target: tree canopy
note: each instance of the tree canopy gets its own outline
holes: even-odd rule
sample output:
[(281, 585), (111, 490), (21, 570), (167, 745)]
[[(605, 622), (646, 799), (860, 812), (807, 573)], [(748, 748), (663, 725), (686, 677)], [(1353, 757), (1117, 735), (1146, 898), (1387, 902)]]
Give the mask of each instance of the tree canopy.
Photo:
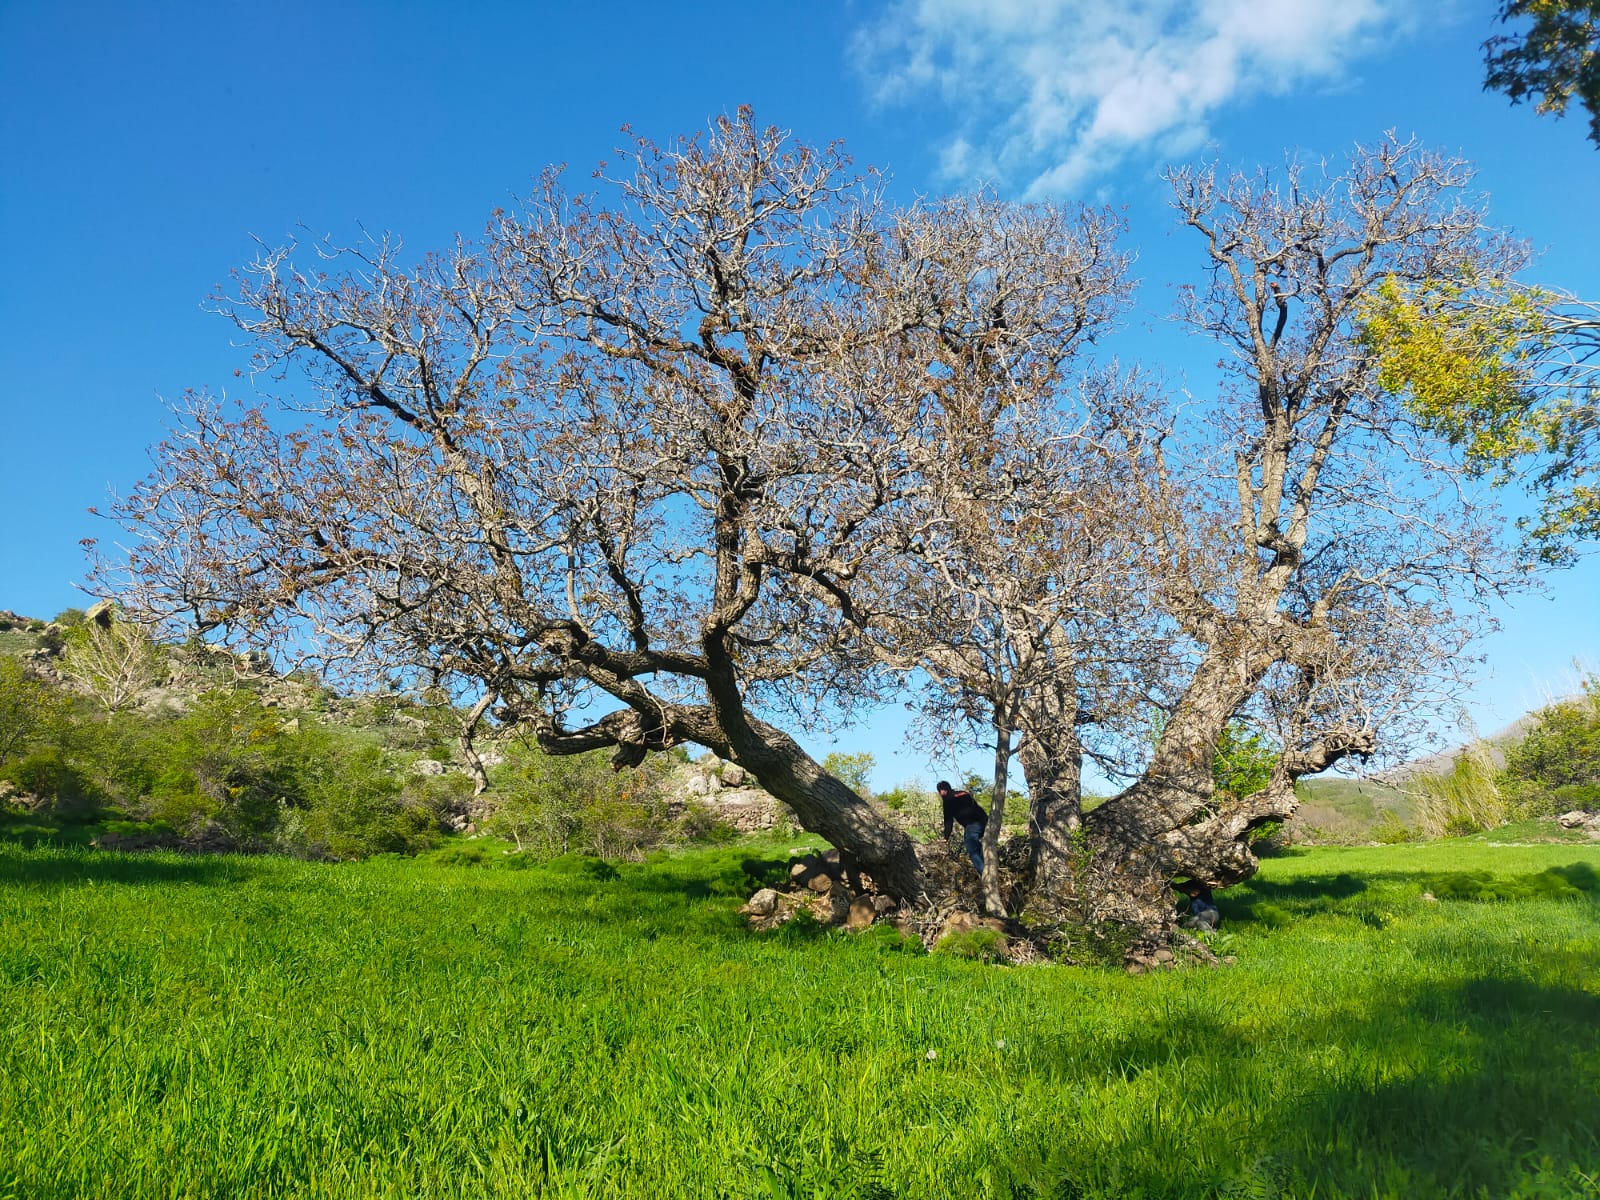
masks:
[(1502, 25), (1525, 20), (1530, 23), (1518, 32), (1490, 37), (1484, 44), (1486, 75), (1484, 87), (1505, 92), (1514, 104), (1532, 97), (1537, 112), (1564, 115), (1573, 98), (1589, 113), (1588, 138), (1600, 148), (1600, 0), (1501, 0), (1495, 13)]
[[(150, 617), (341, 664), (413, 670), (558, 754), (609, 748), (618, 767), (689, 741), (739, 763), (892, 895), (929, 899), (937, 889), (912, 842), (879, 806), (810, 757), (790, 733), (931, 677), (935, 708), (994, 733), (998, 798), (1014, 746), (1029, 782), (1034, 853), (1018, 887), (1101, 919), (1150, 929), (1170, 919), (1165, 883), (1180, 874), (1224, 886), (1253, 872), (1250, 832), (1293, 811), (1295, 779), (1372, 750), (1456, 677), (1476, 598), (1508, 580), (1485, 514), (1460, 501), (1460, 456), (1403, 405), (1368, 326), (1388, 287), (1407, 297), (1516, 273), (1525, 252), (1486, 224), (1463, 163), (1393, 139), (1354, 152), (1344, 170), (1247, 173), (1188, 167), (1169, 175), (1177, 215), (1203, 248), (1207, 282), (1182, 294), (1179, 317), (1224, 355), (1220, 392), (1189, 406), (1147, 376), (1091, 363), (1090, 350), (1131, 290), (1119, 223), (1102, 209), (967, 196), (897, 206), (836, 147), (809, 147), (741, 112), (663, 148), (637, 138), (590, 193), (573, 193), (553, 171), (521, 208), (496, 213), (482, 237), (413, 261), (395, 239), (266, 251), (217, 305), (250, 339), (261, 396), (243, 404), (192, 394), (148, 477), (114, 512), (137, 539), (127, 562), (103, 561), (100, 580)], [(1219, 747), (1242, 716), (1276, 748), (1267, 777), (1236, 788), (1213, 773)], [(1076, 801), (1084, 752), (1110, 760), (1135, 741), (1127, 789), (1083, 819)], [(1011, 903), (989, 879), (989, 906)]]

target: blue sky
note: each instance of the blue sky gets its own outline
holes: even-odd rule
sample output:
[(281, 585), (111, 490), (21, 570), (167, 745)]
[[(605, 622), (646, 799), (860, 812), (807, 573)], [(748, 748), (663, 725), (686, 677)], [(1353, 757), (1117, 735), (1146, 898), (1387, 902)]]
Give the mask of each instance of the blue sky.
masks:
[[(85, 510), (140, 478), (170, 398), (188, 387), (228, 385), (244, 354), (201, 302), (263, 240), (277, 243), (303, 225), (314, 233), (394, 229), (417, 250), (481, 229), (490, 209), (526, 192), (542, 165), (566, 161), (583, 173), (617, 144), (623, 123), (658, 139), (692, 131), (743, 102), (807, 140), (843, 139), (858, 161), (888, 169), (897, 199), (988, 183), (1005, 196), (1060, 196), (1124, 206), (1144, 288), (1126, 342), (1200, 384), (1205, 360), (1158, 318), (1171, 299), (1168, 284), (1195, 270), (1195, 248), (1172, 227), (1157, 174), (1163, 164), (1207, 155), (1242, 164), (1281, 162), (1287, 150), (1314, 161), (1394, 128), (1473, 159), (1495, 218), (1545, 251), (1534, 279), (1600, 298), (1600, 158), (1576, 117), (1556, 122), (1481, 91), (1480, 41), (1491, 32), (1489, 0), (1123, 0), (922, 0), (912, 3), (298, 3), (294, 2), (0, 4), (0, 607), (45, 616), (82, 601), (79, 539), (115, 533)], [(1490, 730), (1573, 683), (1572, 659), (1600, 663), (1600, 563), (1594, 557), (1502, 610), (1476, 694), (1478, 725)], [(899, 715), (891, 713), (838, 741), (878, 755), (877, 785), (956, 769), (903, 744)]]

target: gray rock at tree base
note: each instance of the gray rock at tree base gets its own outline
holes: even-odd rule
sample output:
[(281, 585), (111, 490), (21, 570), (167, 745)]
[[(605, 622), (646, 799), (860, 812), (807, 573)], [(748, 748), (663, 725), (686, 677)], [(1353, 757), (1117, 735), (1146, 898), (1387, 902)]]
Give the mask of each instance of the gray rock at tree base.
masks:
[(779, 893), (773, 888), (763, 888), (755, 893), (740, 912), (750, 916), (767, 917), (776, 912), (779, 906)]
[(885, 895), (876, 895), (872, 900), (876, 912), (880, 914), (894, 911), (899, 907), (897, 901), (892, 897)]

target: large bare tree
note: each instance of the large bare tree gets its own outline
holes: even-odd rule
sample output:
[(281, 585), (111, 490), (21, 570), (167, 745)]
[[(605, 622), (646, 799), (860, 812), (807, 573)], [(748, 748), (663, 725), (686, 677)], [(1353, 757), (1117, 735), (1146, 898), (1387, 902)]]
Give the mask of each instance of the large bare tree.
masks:
[[(342, 248), (319, 244), (309, 264), (291, 247), (265, 252), (219, 305), (253, 341), (256, 377), (283, 385), (264, 401), (234, 408), (194, 395), (149, 477), (115, 511), (137, 538), (124, 568), (105, 564), (129, 605), (257, 642), (306, 647), (354, 662), (425, 664), (558, 754), (610, 747), (619, 766), (689, 741), (738, 762), (893, 894), (919, 897), (924, 877), (908, 836), (806, 754), (775, 720), (805, 720), (873, 695), (875, 662), (858, 647), (857, 596), (878, 555), (902, 536), (894, 509), (923, 484), (912, 435), (946, 399), (907, 334), (941, 318), (908, 262), (934, 261), (942, 238), (958, 249), (972, 221), (889, 211), (872, 176), (854, 173), (839, 149), (803, 146), (740, 111), (703, 136), (661, 148), (636, 139), (598, 196), (570, 194), (552, 173), (522, 211), (497, 213), (483, 238), (413, 263), (391, 239)], [(1121, 262), (1096, 240), (1100, 226), (1057, 211), (1030, 226), (1017, 252), (1037, 260), (1027, 283), (1050, 294), (1038, 307), (1068, 341), (1096, 322), (1101, 304), (1120, 289)]]
[[(1166, 881), (1185, 875), (1226, 886), (1254, 872), (1251, 831), (1295, 811), (1295, 780), (1373, 751), (1460, 673), (1477, 601), (1515, 577), (1497, 551), (1496, 522), (1472, 504), (1460, 468), (1384, 386), (1377, 354), (1362, 336), (1362, 305), (1390, 280), (1407, 285), (1511, 274), (1524, 262), (1524, 249), (1487, 226), (1463, 163), (1390, 139), (1354, 154), (1341, 174), (1290, 168), (1247, 175), (1191, 168), (1170, 174), (1177, 212), (1205, 247), (1208, 278), (1185, 294), (1181, 320), (1222, 349), (1225, 384), (1215, 403), (1198, 410), (1206, 426), (1168, 444), (1161, 469), (1141, 480), (1149, 492), (1144, 511), (1173, 513), (1152, 529), (1152, 552), (1163, 558), (1164, 605), (1187, 646), (1187, 666), (1170, 687), (1149, 761), (1132, 787), (1088, 815), (1082, 887), (1095, 916), (1156, 927), (1169, 903)], [(1282, 750), (1268, 787), (1245, 798), (1217, 791), (1212, 768), (1221, 734), (1237, 713), (1252, 712), (1271, 723)], [(1186, 503), (1170, 504), (1164, 478), (1200, 483), (1214, 481), (1209, 521), (1195, 521)]]
[[(1183, 874), (1226, 885), (1251, 873), (1250, 831), (1294, 810), (1294, 780), (1371, 749), (1419, 697), (1417, 678), (1447, 676), (1462, 635), (1451, 601), (1501, 580), (1487, 527), (1457, 491), (1457, 471), (1385, 388), (1360, 315), (1377, 288), (1515, 270), (1521, 251), (1486, 228), (1460, 165), (1391, 141), (1356, 155), (1342, 176), (1173, 174), (1178, 210), (1204, 243), (1210, 280), (1188, 296), (1183, 319), (1227, 353), (1230, 385), (1185, 428), (1176, 412), (1077, 410), (1076, 356), (1126, 296), (1126, 265), (1103, 214), (967, 199), (894, 210), (838, 150), (806, 147), (740, 113), (665, 149), (635, 140), (595, 196), (570, 194), (552, 173), (522, 210), (498, 213), (481, 239), (414, 262), (392, 241), (264, 252), (221, 306), (256, 346), (255, 377), (277, 393), (242, 407), (191, 396), (151, 475), (115, 511), (136, 538), (125, 563), (100, 567), (131, 607), (277, 647), (314, 648), (329, 662), (415, 665), (557, 754), (609, 747), (618, 766), (688, 741), (740, 763), (893, 895), (921, 898), (929, 880), (904, 832), (815, 762), (785, 730), (881, 695), (884, 665), (916, 660), (987, 710), (1003, 769), (1013, 731), (1033, 796), (1037, 889), (1094, 918), (1159, 930), (1171, 920), (1166, 883)], [(1078, 823), (1080, 731), (1097, 690), (1159, 710), (1159, 733), (1134, 785)], [(1269, 787), (1246, 798), (1217, 793), (1211, 766), (1224, 728), (1245, 710), (1273, 724), (1283, 750)], [(1165, 440), (1127, 433), (1147, 419)]]

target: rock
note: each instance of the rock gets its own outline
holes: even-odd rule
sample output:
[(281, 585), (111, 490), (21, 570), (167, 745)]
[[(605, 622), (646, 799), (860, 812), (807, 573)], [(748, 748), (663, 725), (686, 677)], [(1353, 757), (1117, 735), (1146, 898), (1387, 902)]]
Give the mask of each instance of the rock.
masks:
[(1594, 815), (1581, 810), (1573, 810), (1556, 817), (1556, 822), (1564, 828), (1571, 829), (1584, 827)]
[(1421, 896), (1421, 901), (1432, 903), (1438, 903), (1438, 899), (1430, 892), (1425, 891)]
[(743, 767), (733, 763), (728, 763), (721, 769), (720, 780), (722, 788), (740, 788), (746, 783), (747, 773)]
[(740, 832), (762, 832), (772, 828), (779, 822), (781, 810), (779, 802), (765, 792), (753, 789), (740, 789), (723, 793), (720, 797), (714, 798), (710, 806), (716, 816)]
[(696, 773), (690, 776), (685, 783), (685, 791), (689, 796), (704, 797), (710, 794), (714, 786), (709, 775)]
[(872, 924), (878, 914), (871, 897), (862, 896), (852, 900), (848, 908), (845, 924), (846, 929), (853, 932), (863, 930)]
[(1223, 964), (1231, 966), (1236, 964), (1237, 960), (1237, 956), (1233, 955), (1226, 955), (1220, 960)]
[(812, 872), (812, 868), (807, 859), (802, 859), (791, 864), (789, 874), (791, 881), (798, 883), (802, 881)]
[(807, 882), (807, 886), (814, 892), (822, 896), (828, 895), (833, 890), (834, 882), (827, 873), (819, 873), (812, 876)]
[(893, 911), (898, 908), (898, 903), (894, 898), (886, 895), (877, 895), (871, 899), (876, 913), (881, 914)]
[(943, 924), (935, 941), (941, 941), (947, 937), (967, 932), (977, 927), (978, 919), (975, 914), (967, 912), (957, 912), (950, 915)]
[(428, 758), (422, 758), (413, 762), (410, 767), (410, 773), (417, 776), (430, 777), (441, 776), (449, 770), (447, 764)]
[(1164, 948), (1160, 948), (1155, 951), (1152, 957), (1157, 963), (1168, 963), (1174, 960), (1174, 954), (1170, 949)]
[(779, 905), (779, 894), (773, 888), (763, 888), (756, 892), (740, 911), (748, 915), (759, 916), (769, 916), (776, 911)]
[(84, 613), (85, 622), (95, 624), (103, 630), (110, 630), (113, 622), (113, 603), (109, 600), (100, 600), (88, 608)]

